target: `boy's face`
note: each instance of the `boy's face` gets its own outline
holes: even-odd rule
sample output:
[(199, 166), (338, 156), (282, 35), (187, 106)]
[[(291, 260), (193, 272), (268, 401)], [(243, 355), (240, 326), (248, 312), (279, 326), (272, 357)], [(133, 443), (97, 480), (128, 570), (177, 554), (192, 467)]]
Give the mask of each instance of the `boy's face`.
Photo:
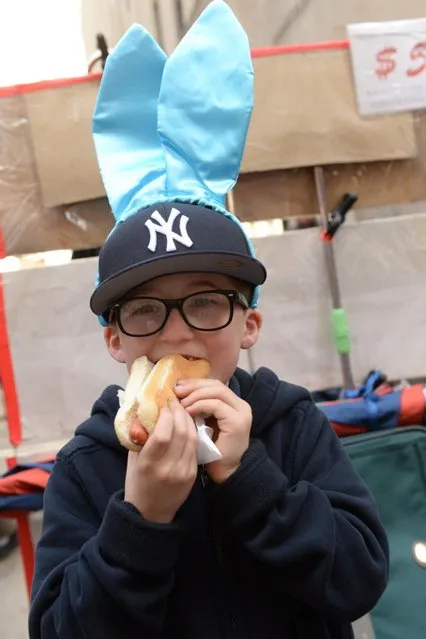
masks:
[[(144, 355), (154, 363), (168, 354), (177, 353), (209, 360), (211, 368), (210, 377), (227, 383), (233, 374), (238, 362), (240, 349), (248, 349), (257, 342), (262, 321), (260, 311), (252, 309), (246, 310), (239, 304), (235, 303), (233, 320), (228, 326), (220, 330), (208, 332), (198, 331), (187, 325), (178, 311), (173, 309), (164, 328), (157, 333), (144, 337), (131, 337), (123, 333), (115, 323), (104, 329), (105, 341), (109, 352), (113, 358), (122, 363), (126, 363), (129, 371), (135, 359)], [(135, 291), (135, 296), (139, 295), (163, 299), (177, 299), (196, 293), (214, 289), (223, 290), (235, 290), (235, 285), (230, 278), (223, 275), (195, 273), (163, 276), (144, 284)]]

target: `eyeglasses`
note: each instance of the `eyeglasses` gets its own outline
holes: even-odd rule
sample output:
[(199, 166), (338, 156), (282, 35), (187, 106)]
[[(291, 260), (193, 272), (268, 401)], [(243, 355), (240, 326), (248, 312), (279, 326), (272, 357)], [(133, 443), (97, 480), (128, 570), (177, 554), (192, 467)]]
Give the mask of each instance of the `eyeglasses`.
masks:
[(147, 297), (135, 297), (116, 304), (111, 308), (112, 317), (116, 318), (119, 328), (124, 334), (134, 337), (144, 337), (155, 334), (163, 329), (166, 324), (172, 310), (176, 309), (188, 326), (199, 331), (216, 331), (224, 328), (232, 322), (234, 314), (234, 306), (237, 302), (246, 310), (250, 307), (244, 295), (236, 291), (224, 290), (210, 290), (193, 294), (182, 298), (169, 300)]

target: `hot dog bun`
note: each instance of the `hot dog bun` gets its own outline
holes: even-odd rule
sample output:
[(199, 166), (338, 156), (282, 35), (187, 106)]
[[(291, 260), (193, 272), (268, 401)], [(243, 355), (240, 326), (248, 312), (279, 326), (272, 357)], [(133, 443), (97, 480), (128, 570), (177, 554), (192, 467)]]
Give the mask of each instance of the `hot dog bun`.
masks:
[(207, 377), (210, 371), (210, 366), (208, 362), (202, 359), (190, 360), (178, 354), (163, 357), (154, 367), (142, 385), (137, 396), (137, 416), (149, 434), (152, 432), (158, 419), (161, 408), (165, 407), (170, 398), (175, 397), (174, 388), (178, 380), (196, 378), (198, 379)]
[(129, 450), (138, 451), (141, 447), (132, 440), (130, 436), (130, 431), (137, 417), (137, 395), (141, 386), (155, 366), (144, 356), (134, 361), (124, 393), (123, 401), (115, 417), (114, 425), (116, 434), (121, 444)]
[[(117, 413), (114, 424), (117, 436), (121, 444), (129, 450), (139, 451), (146, 439), (146, 433), (151, 434), (159, 417), (160, 410), (167, 405), (168, 400), (175, 395), (173, 390), (178, 380), (194, 378), (206, 378), (210, 370), (210, 365), (206, 360), (198, 359), (188, 359), (176, 353), (162, 358), (155, 366), (144, 356), (136, 360), (133, 364), (124, 395), (123, 402)], [(138, 430), (142, 431), (138, 437)]]

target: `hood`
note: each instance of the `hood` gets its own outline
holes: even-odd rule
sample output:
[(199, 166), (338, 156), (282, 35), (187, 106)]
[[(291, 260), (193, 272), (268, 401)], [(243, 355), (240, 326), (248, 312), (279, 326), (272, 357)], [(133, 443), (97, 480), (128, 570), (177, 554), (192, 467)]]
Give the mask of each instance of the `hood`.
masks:
[(79, 436), (83, 435), (104, 446), (116, 449), (126, 455), (127, 452), (117, 439), (113, 425), (114, 420), (119, 407), (118, 392), (121, 388), (119, 385), (112, 385), (107, 387), (99, 398), (95, 403), (92, 409), (90, 418), (81, 424), (77, 429), (75, 434)]
[(276, 374), (266, 368), (260, 368), (253, 376), (238, 368), (230, 383), (231, 389), (239, 396), (250, 404), (253, 416), (252, 433), (257, 435), (274, 424), (301, 401), (311, 399), (310, 393), (304, 388), (279, 380)]
[[(252, 409), (253, 417), (252, 433), (257, 435), (274, 424), (279, 419), (301, 401), (311, 399), (310, 395), (306, 389), (282, 381), (271, 371), (265, 368), (260, 368), (253, 376), (243, 370), (237, 369), (230, 382), (230, 388), (240, 397), (249, 403)], [(76, 435), (83, 435), (107, 447), (116, 449), (125, 454), (125, 450), (119, 443), (112, 425), (119, 406), (118, 397), (119, 386), (113, 385), (107, 387), (93, 406), (91, 417), (77, 429)]]

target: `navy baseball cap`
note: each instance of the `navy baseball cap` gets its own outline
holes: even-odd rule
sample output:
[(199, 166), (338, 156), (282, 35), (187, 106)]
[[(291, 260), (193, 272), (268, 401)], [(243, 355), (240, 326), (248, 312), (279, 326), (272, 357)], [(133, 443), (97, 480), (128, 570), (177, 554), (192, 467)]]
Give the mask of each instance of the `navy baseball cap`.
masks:
[(101, 317), (127, 293), (136, 287), (157, 277), (170, 274), (199, 272), (223, 274), (243, 281), (255, 287), (252, 306), (257, 306), (258, 288), (266, 280), (266, 269), (255, 256), (253, 247), (242, 226), (235, 217), (198, 204), (167, 202), (152, 205), (139, 211), (117, 225), (106, 241), (100, 252), (98, 284), (90, 300), (91, 311)]

